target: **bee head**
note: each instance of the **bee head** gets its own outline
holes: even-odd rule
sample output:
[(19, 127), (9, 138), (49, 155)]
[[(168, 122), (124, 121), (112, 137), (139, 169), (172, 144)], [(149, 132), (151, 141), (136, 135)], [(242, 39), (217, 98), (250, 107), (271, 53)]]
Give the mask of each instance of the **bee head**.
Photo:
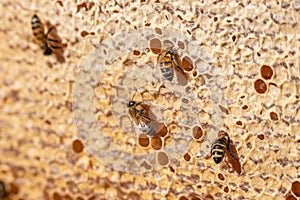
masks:
[(129, 101), (128, 106), (129, 107), (131, 107), (135, 105), (137, 103), (134, 101)]
[(52, 54), (52, 50), (50, 48), (46, 48), (44, 51), (44, 55), (51, 55)]

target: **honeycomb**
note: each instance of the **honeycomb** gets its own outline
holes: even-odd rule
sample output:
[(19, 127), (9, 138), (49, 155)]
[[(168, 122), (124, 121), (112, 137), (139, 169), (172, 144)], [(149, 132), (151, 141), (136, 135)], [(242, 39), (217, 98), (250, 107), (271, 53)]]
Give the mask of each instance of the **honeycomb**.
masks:
[[(61, 1), (4, 1), (0, 2), (2, 25), (0, 31), (1, 44), (0, 103), (0, 199), (89, 199), (178, 199), (182, 200), (217, 199), (300, 199), (300, 102), (300, 68), (299, 1), (182, 1), (171, 3), (164, 1), (95, 1), (91, 0)], [(53, 55), (45, 56), (33, 37), (30, 22), (34, 14), (38, 15), (47, 27), (55, 27), (54, 35), (61, 40), (63, 49), (55, 50)], [(139, 132), (128, 113), (127, 103), (132, 99), (147, 103), (157, 134), (152, 136)], [(173, 81), (168, 81), (163, 77), (157, 63), (158, 54), (169, 44), (173, 45), (177, 52), (176, 60), (181, 63), (184, 74), (176, 72)], [(227, 132), (231, 138), (230, 149), (239, 159), (234, 159), (227, 155), (220, 164), (215, 164), (210, 154), (210, 146), (221, 131)]]

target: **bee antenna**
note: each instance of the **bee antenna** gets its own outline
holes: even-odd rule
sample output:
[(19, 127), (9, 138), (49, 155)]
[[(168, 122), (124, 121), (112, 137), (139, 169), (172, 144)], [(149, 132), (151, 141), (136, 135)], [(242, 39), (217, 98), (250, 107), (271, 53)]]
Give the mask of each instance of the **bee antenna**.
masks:
[(135, 92), (131, 99), (131, 102), (133, 100), (137, 93), (138, 92)]

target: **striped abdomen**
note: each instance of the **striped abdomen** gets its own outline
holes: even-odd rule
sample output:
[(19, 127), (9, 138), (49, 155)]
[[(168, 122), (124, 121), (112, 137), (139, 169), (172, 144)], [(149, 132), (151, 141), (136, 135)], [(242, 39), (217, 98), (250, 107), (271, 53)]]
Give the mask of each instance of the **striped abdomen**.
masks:
[(211, 149), (211, 154), (216, 164), (220, 163), (223, 160), (225, 153), (229, 148), (230, 141), (228, 136), (223, 136), (219, 138), (212, 144)]
[(153, 127), (153, 126), (145, 124), (146, 123), (142, 123), (138, 124), (138, 126), (139, 130), (143, 132), (143, 133), (149, 135), (149, 136), (153, 136), (157, 133), (156, 132)]
[(34, 15), (32, 18), (32, 22), (31, 20), (33, 34), (38, 41), (42, 43), (45, 43), (46, 41), (44, 29), (44, 26), (40, 19), (39, 19), (37, 15)]
[(172, 81), (174, 76), (174, 64), (173, 57), (172, 53), (168, 52), (163, 52), (159, 55), (158, 59), (158, 63), (161, 70), (162, 74), (167, 80)]

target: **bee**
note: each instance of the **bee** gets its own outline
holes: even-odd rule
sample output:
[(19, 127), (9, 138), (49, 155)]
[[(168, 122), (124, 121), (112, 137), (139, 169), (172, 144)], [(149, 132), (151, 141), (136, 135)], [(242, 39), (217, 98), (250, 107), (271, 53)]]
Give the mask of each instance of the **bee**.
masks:
[(174, 69), (177, 75), (177, 78), (181, 79), (177, 81), (182, 82), (184, 83), (182, 84), (186, 84), (186, 80), (187, 78), (184, 71), (179, 63), (179, 62), (176, 56), (178, 54), (175, 54), (175, 50), (173, 50), (173, 47), (168, 47), (170, 48), (163, 49), (161, 53), (159, 54), (157, 59), (157, 63), (160, 68), (162, 74), (168, 81), (172, 81), (174, 77)]
[(44, 25), (43, 24), (37, 15), (35, 15), (37, 14), (33, 15), (31, 22), (33, 34), (38, 42), (40, 43), (40, 46), (43, 50), (44, 55), (48, 55), (52, 54), (52, 49), (62, 48), (60, 47), (62, 46), (56, 46), (55, 43), (60, 45), (60, 41), (53, 39), (48, 37), (50, 32), (55, 28), (53, 27), (52, 27), (45, 33)]
[(172, 50), (163, 50), (159, 55), (157, 61), (160, 68), (162, 74), (167, 80), (172, 81), (174, 76), (174, 69), (173, 69), (175, 64), (174, 61), (174, 57), (172, 52), (170, 51)]
[(7, 193), (4, 182), (0, 181), (0, 200), (6, 196), (7, 194)]
[(226, 132), (222, 131), (220, 134), (220, 137), (218, 138), (212, 143), (211, 148), (211, 155), (212, 155), (214, 160), (216, 164), (220, 163), (223, 159), (225, 155), (227, 152), (235, 158), (237, 157), (231, 153), (230, 146), (230, 140), (229, 136)]
[(153, 127), (154, 126), (150, 125), (151, 121), (152, 121), (148, 113), (149, 113), (149, 109), (147, 105), (142, 102), (138, 102), (131, 100), (128, 104), (127, 106), (129, 110), (129, 113), (131, 117), (134, 121), (137, 126), (138, 129), (150, 136), (152, 136), (156, 134), (156, 132)]

